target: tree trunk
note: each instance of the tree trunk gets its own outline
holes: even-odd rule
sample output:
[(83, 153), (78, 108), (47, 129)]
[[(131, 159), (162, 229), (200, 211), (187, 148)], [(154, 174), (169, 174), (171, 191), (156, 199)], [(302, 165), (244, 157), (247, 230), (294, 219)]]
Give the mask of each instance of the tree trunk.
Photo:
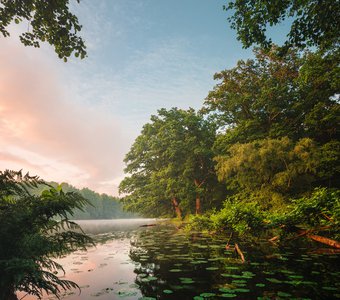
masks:
[[(199, 195), (197, 193), (196, 197), (195, 206), (195, 211), (196, 215), (201, 214), (201, 200)], [(202, 182), (199, 182), (199, 180), (195, 179), (194, 182), (197, 188), (200, 188), (203, 183), (204, 183), (204, 179)]]
[(201, 214), (201, 203), (200, 198), (197, 194), (196, 198), (195, 209), (196, 215)]
[(174, 196), (171, 201), (172, 201), (173, 207), (174, 207), (177, 218), (182, 219), (181, 208), (180, 210), (179, 205), (177, 200)]

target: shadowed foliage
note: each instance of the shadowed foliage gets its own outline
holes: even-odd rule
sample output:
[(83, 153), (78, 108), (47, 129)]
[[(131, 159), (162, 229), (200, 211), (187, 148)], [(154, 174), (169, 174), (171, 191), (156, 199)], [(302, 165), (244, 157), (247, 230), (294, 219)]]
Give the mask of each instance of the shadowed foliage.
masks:
[[(78, 225), (68, 219), (68, 215), (72, 213), (75, 208), (81, 209), (88, 201), (77, 193), (73, 192), (64, 193), (60, 187), (54, 188), (48, 185), (42, 180), (35, 176), (23, 175), (21, 171), (7, 171), (0, 171), (0, 236), (1, 240), (0, 247), (0, 299), (11, 299), (16, 291), (22, 291), (40, 298), (44, 291), (58, 296), (62, 289), (79, 288), (77, 284), (71, 281), (60, 279), (56, 273), (64, 271), (62, 266), (52, 259), (80, 248), (85, 250), (87, 246), (93, 245), (92, 239), (83, 233)], [(30, 191), (41, 184), (46, 184), (46, 189), (39, 195), (33, 195)]]

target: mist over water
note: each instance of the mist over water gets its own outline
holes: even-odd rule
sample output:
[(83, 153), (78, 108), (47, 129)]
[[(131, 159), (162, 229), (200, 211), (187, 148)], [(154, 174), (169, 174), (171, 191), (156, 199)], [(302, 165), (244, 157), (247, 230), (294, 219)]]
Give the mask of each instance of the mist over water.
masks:
[(147, 219), (139, 218), (137, 219), (125, 219), (103, 220), (75, 220), (76, 223), (81, 226), (84, 232), (88, 234), (101, 234), (118, 231), (122, 231), (124, 232), (133, 230), (138, 228), (142, 225), (146, 225), (156, 223), (157, 219)]

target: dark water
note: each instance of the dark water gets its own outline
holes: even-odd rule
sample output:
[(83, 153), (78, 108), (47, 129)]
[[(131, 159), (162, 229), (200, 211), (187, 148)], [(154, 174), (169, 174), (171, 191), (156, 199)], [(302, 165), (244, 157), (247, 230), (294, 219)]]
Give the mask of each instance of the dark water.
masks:
[[(296, 245), (296, 241), (290, 245), (280, 247), (265, 241), (237, 241), (247, 260), (244, 264), (234, 251), (224, 249), (229, 236), (217, 236), (194, 233), (188, 234), (164, 223), (151, 227), (138, 227), (142, 224), (156, 223), (154, 220), (130, 220), (121, 222), (115, 221), (83, 221), (79, 222), (85, 231), (94, 234), (98, 242), (97, 246), (85, 252), (77, 252), (59, 260), (65, 266), (66, 278), (77, 282), (82, 288), (81, 294), (77, 291), (68, 292), (61, 298), (70, 300), (81, 299), (184, 299), (219, 299), (223, 298), (246, 299), (340, 299), (340, 256), (335, 254), (320, 254), (314, 243)], [(47, 295), (44, 299), (53, 299)], [(23, 299), (34, 299), (27, 296)]]

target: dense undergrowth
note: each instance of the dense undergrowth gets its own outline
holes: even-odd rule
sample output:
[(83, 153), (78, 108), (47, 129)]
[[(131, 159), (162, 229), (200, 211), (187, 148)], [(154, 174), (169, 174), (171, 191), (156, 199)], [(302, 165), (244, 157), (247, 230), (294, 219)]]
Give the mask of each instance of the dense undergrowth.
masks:
[(270, 232), (275, 232), (282, 237), (289, 235), (289, 233), (295, 233), (297, 229), (304, 230), (309, 230), (315, 233), (322, 232), (328, 236), (337, 239), (340, 237), (339, 232), (340, 208), (340, 192), (338, 189), (316, 188), (310, 195), (295, 199), (291, 199), (290, 204), (278, 210), (269, 211), (265, 211), (255, 202), (237, 202), (232, 199), (227, 199), (222, 209), (218, 211), (214, 210), (202, 215), (193, 215), (188, 218), (186, 228), (187, 230), (218, 231), (231, 231), (243, 236), (247, 234), (257, 235)]

